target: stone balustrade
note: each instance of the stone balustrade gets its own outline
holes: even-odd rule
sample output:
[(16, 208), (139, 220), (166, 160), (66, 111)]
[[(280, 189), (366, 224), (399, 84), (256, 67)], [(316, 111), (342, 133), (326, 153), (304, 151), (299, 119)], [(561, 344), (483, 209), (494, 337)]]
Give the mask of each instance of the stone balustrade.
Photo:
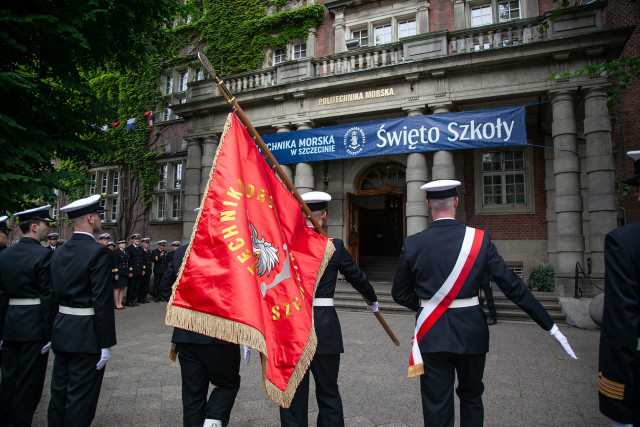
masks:
[(520, 45), (538, 41), (545, 39), (545, 33), (539, 17), (533, 19), (512, 21), (504, 23), (450, 32), (448, 36), (449, 42), (449, 53), (454, 54), (486, 50)]

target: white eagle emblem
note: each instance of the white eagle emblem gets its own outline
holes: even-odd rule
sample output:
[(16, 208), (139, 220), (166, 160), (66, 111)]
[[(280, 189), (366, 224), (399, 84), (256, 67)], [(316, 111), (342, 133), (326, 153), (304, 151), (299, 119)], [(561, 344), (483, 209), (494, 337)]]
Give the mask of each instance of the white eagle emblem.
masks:
[[(249, 222), (252, 233), (252, 244), (255, 261), (255, 266), (258, 276), (269, 276), (271, 272), (280, 262), (277, 255), (279, 249), (275, 247), (263, 237), (259, 240), (257, 231), (251, 222)], [(261, 283), (260, 290), (264, 298), (267, 290), (272, 288), (290, 277), (289, 260), (289, 256), (286, 243), (282, 246), (285, 252), (285, 261), (282, 269), (275, 277), (272, 283), (268, 285), (264, 282)]]

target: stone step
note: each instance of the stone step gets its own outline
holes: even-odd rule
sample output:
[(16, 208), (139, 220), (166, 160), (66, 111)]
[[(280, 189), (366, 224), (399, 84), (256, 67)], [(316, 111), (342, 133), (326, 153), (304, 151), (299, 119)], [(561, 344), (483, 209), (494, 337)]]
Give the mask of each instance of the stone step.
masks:
[[(334, 295), (334, 303), (337, 310), (352, 311), (361, 311), (365, 309), (365, 303), (360, 295), (351, 285), (344, 281), (339, 281)], [(498, 320), (521, 321), (523, 322), (534, 323), (532, 319), (514, 303), (509, 300), (497, 287), (494, 291), (494, 302), (495, 302)], [(379, 307), (382, 312), (397, 314), (415, 315), (412, 311), (395, 303), (391, 295), (391, 282), (372, 282), (378, 296)], [(539, 300), (542, 305), (556, 323), (566, 323), (566, 317), (562, 312), (560, 304), (557, 296), (549, 293), (533, 292), (534, 296)], [(485, 303), (484, 310), (487, 316), (489, 316), (488, 310)]]

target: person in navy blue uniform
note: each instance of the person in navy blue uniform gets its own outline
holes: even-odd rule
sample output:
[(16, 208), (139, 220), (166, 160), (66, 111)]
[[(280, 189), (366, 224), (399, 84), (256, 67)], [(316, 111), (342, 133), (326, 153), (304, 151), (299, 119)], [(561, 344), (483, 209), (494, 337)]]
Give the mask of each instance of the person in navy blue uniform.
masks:
[(31, 425), (33, 416), (41, 398), (44, 384), (49, 353), (53, 318), (57, 309), (51, 292), (50, 273), (50, 259), (53, 252), (40, 244), (50, 231), (49, 205), (14, 214), (24, 235), (18, 243), (0, 253), (0, 335), (3, 357), (1, 369), (0, 396), (0, 425)]
[[(431, 426), (453, 426), (455, 417), (453, 392), (456, 375), (458, 379), (457, 394), (460, 400), (460, 426), (482, 426), (484, 418), (482, 395), (484, 388), (482, 380), (489, 343), (489, 336), (486, 318), (478, 300), (479, 291), (489, 274), (507, 297), (521, 308), (558, 341), (572, 358), (576, 358), (568, 342), (539, 302), (534, 297), (520, 278), (508, 268), (486, 231), (476, 258), (453, 303), (426, 333), (419, 343), (419, 348), (424, 364), (424, 373), (420, 377), (420, 381), (424, 424)], [(431, 212), (434, 220), (429, 228), (405, 239), (392, 288), (392, 297), (397, 303), (417, 312), (417, 319), (421, 310), (443, 285), (453, 270), (461, 250), (466, 228), (455, 220), (455, 210), (459, 204), (455, 188), (461, 184), (457, 180), (437, 180), (424, 185), (420, 190), (427, 191), (427, 205)]]
[[(280, 408), (281, 426), (308, 426), (309, 370), (314, 377), (318, 407), (317, 426), (344, 426), (343, 407), (338, 385), (338, 377), (340, 365), (340, 354), (344, 352), (340, 323), (333, 302), (338, 272), (342, 273), (355, 289), (372, 303), (367, 309), (372, 312), (378, 310), (377, 296), (370, 282), (355, 262), (340, 239), (332, 239), (335, 250), (317, 286), (313, 302), (314, 324), (317, 340), (316, 351), (309, 368), (299, 385), (289, 408)], [(324, 192), (312, 191), (301, 196), (320, 224), (325, 227), (328, 203), (331, 199), (330, 195)]]
[(113, 252), (113, 272), (114, 295), (115, 309), (123, 309), (122, 300), (126, 292), (129, 280), (133, 276), (132, 269), (129, 264), (129, 255), (125, 248), (126, 244), (126, 240), (122, 239), (117, 242), (117, 247)]
[(147, 296), (149, 292), (150, 285), (150, 281), (152, 270), (152, 260), (151, 251), (149, 250), (150, 238), (146, 237), (140, 240), (141, 244), (142, 268), (143, 272), (141, 279), (140, 286), (137, 299), (137, 304), (143, 304), (148, 303)]
[(51, 397), (48, 410), (48, 426), (90, 426), (95, 414), (106, 365), (111, 356), (111, 349), (116, 343), (112, 274), (112, 252), (106, 247), (96, 242), (93, 235), (101, 231), (100, 213), (104, 210), (100, 205), (100, 195), (94, 195), (71, 203), (61, 209), (71, 220), (74, 230), (72, 237), (61, 247), (56, 250), (51, 258), (51, 277), (53, 290), (59, 309), (54, 321), (51, 347), (55, 354), (51, 386)]
[(157, 303), (161, 301), (167, 301), (169, 300), (162, 295), (162, 290), (161, 286), (162, 278), (169, 262), (169, 254), (165, 250), (166, 240), (161, 240), (157, 242), (158, 247), (151, 252), (151, 257), (154, 264), (153, 270), (154, 278), (154, 301)]
[(109, 241), (111, 237), (109, 233), (103, 233), (99, 235), (98, 240), (99, 243), (105, 246), (108, 246)]
[[(612, 425), (640, 425), (640, 222), (623, 225), (606, 234), (604, 247), (605, 263), (605, 282), (603, 314), (600, 337), (599, 354), (599, 375), (598, 392), (600, 412), (613, 421)], [(634, 161), (634, 175), (622, 182), (633, 187), (636, 197), (640, 196), (640, 151), (631, 151), (627, 153)]]
[(135, 233), (130, 236), (131, 240), (131, 244), (126, 249), (129, 256), (129, 263), (133, 276), (130, 277), (126, 294), (126, 306), (131, 307), (138, 306), (137, 300), (142, 281), (142, 276), (145, 274), (143, 262), (143, 252), (140, 246), (140, 234)]
[[(172, 287), (173, 283), (166, 285), (167, 282), (161, 281), (161, 288), (160, 292), (163, 299), (168, 302), (171, 296), (172, 290), (171, 285)], [(172, 251), (168, 253), (167, 258), (167, 267), (171, 263), (173, 259), (175, 254), (180, 246), (180, 241), (173, 241), (171, 245), (172, 247)]]
[[(174, 328), (171, 341), (173, 355), (177, 352), (181, 370), (183, 413), (183, 426), (188, 427), (214, 427), (225, 426), (229, 424), (230, 416), (240, 385), (240, 349), (238, 345), (179, 328)], [(171, 289), (176, 279), (189, 244), (178, 247), (165, 272), (161, 284), (162, 289)], [(210, 382), (214, 387), (207, 400), (207, 393)]]
[(53, 251), (59, 246), (58, 242), (59, 238), (59, 233), (54, 232), (47, 234), (47, 241), (49, 249)]
[(482, 307), (485, 299), (486, 300), (489, 313), (489, 318), (487, 322), (488, 325), (493, 325), (497, 323), (497, 312), (494, 300), (493, 292), (492, 287), (492, 282), (489, 275), (483, 282), (483, 285), (481, 286), (482, 294), (484, 294), (484, 298), (480, 297), (480, 306)]

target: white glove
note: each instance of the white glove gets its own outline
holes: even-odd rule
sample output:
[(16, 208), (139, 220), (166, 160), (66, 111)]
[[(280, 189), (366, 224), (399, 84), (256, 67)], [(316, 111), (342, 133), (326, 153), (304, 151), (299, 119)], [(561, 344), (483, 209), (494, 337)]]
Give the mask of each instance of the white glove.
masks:
[(555, 339), (572, 358), (577, 359), (577, 358), (565, 336), (560, 332), (558, 327), (554, 324), (550, 331), (550, 335)]
[(104, 348), (102, 349), (101, 350), (101, 356), (99, 361), (96, 366), (96, 369), (99, 370), (103, 368), (111, 357), (111, 352), (110, 348)]
[(49, 343), (45, 344), (41, 350), (41, 354), (44, 354), (49, 351), (51, 346), (51, 342), (47, 342)]
[(243, 345), (242, 347), (243, 349), (243, 357), (246, 364), (249, 364), (251, 352), (251, 348)]
[(366, 306), (367, 311), (374, 313), (379, 311), (378, 304), (378, 302), (376, 301), (371, 304)]
[(625, 424), (619, 423), (615, 421), (611, 420), (611, 426), (614, 427), (633, 427), (633, 424)]

